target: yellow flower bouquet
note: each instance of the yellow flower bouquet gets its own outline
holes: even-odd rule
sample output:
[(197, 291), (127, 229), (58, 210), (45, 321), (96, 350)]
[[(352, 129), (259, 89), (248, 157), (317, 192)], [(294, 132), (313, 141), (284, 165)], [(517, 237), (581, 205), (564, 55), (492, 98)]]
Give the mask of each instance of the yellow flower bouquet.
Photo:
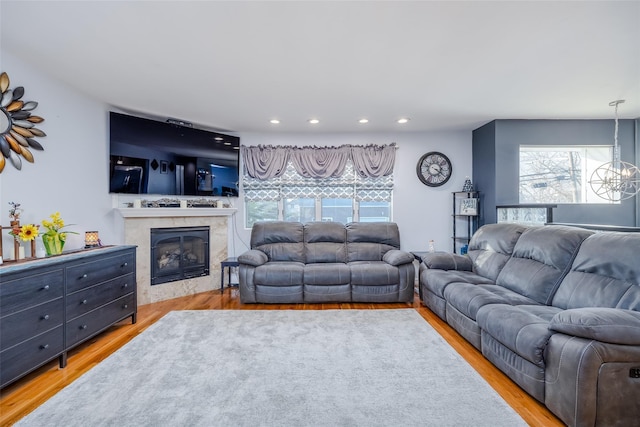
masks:
[(47, 219), (42, 220), (42, 225), (47, 231), (41, 234), (45, 250), (48, 256), (61, 254), (67, 237), (67, 233), (78, 234), (74, 232), (64, 231), (61, 230), (65, 227), (65, 223), (61, 216), (60, 212), (55, 212)]

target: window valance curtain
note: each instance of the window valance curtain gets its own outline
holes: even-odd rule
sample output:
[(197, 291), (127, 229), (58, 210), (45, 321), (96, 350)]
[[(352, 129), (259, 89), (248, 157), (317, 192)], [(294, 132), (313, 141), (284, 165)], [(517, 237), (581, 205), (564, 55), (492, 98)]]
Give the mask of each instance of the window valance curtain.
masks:
[(353, 163), (355, 171), (359, 176), (367, 178), (375, 178), (392, 175), (394, 166), (396, 145), (394, 143), (389, 145), (376, 145), (358, 146), (346, 145), (335, 147), (323, 147), (307, 146), (303, 147), (285, 146), (242, 146), (241, 150), (245, 167), (245, 172), (249, 177), (262, 180), (266, 180), (281, 177), (285, 172), (287, 164), (290, 161), (298, 174), (303, 177), (321, 179), (342, 176), (348, 161)]
[(244, 165), (243, 187), (246, 201), (275, 201), (285, 198), (352, 198), (359, 201), (391, 201), (393, 185), (393, 173), (396, 144), (378, 146), (374, 145), (362, 146), (345, 145), (337, 147), (327, 147), (241, 146)]

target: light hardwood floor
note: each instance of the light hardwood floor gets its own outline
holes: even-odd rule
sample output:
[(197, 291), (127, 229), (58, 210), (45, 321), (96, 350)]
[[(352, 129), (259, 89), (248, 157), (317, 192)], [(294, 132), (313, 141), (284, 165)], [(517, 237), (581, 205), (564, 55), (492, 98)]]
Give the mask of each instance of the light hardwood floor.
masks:
[[(67, 368), (58, 369), (57, 359), (51, 362), (0, 391), (0, 426), (10, 426), (36, 408), (60, 390), (139, 334), (169, 311), (176, 310), (214, 310), (237, 309), (257, 310), (308, 309), (351, 309), (414, 308), (463, 357), (482, 375), (485, 379), (522, 417), (530, 426), (563, 426), (561, 422), (542, 405), (522, 390), (498, 370), (449, 326), (419, 302), (417, 296), (413, 304), (357, 304), (353, 303), (337, 304), (244, 304), (240, 302), (237, 289), (226, 289), (222, 295), (219, 291), (212, 291), (142, 306), (138, 308), (137, 324), (132, 325), (129, 319), (121, 322), (69, 352)], [(429, 400), (438, 396), (424, 396)]]

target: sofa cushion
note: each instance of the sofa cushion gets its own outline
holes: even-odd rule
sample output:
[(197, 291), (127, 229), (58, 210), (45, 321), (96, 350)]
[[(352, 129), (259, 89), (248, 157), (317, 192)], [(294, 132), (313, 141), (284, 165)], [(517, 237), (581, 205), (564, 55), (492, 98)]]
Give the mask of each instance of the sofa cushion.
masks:
[(516, 243), (511, 256), (496, 279), (496, 284), (532, 299), (541, 304), (550, 304), (554, 293), (562, 278), (569, 269), (581, 243), (594, 232), (575, 227), (550, 225), (548, 226), (530, 227), (524, 231)]
[(472, 271), (473, 265), (469, 257), (452, 253), (438, 252), (428, 253), (422, 256), (422, 263), (430, 269), (468, 271)]
[(395, 249), (392, 249), (385, 253), (382, 259), (385, 262), (393, 266), (396, 266), (413, 263), (415, 258), (412, 254), (408, 252)]
[(350, 267), (343, 263), (317, 263), (315, 264), (306, 264), (304, 267), (304, 283), (312, 285), (328, 285), (349, 284), (351, 279)]
[(492, 304), (481, 307), (477, 312), (476, 319), (477, 323), (484, 333), (488, 334), (504, 346), (524, 359), (540, 367), (544, 367), (544, 352), (549, 338), (554, 332), (548, 328), (549, 322), (554, 315), (562, 310), (558, 308), (542, 305), (525, 305), (515, 306), (500, 304)]
[(526, 227), (520, 225), (508, 223), (500, 223), (496, 224), (488, 224), (483, 226), (475, 232), (471, 239), (469, 244), (468, 255), (473, 264), (473, 271), (477, 274), (490, 279), (495, 282), (500, 272), (509, 259), (520, 236)]
[(283, 286), (255, 285), (255, 300), (259, 303), (300, 303), (304, 302), (304, 296), (303, 285)]
[(560, 284), (552, 302), (554, 306), (566, 309), (586, 307), (602, 307), (619, 308), (640, 311), (640, 267), (638, 269), (640, 249), (640, 233), (601, 232), (591, 235), (582, 243), (569, 272)]
[(268, 261), (268, 257), (264, 252), (257, 250), (249, 250), (238, 257), (239, 263), (248, 265), (253, 266), (259, 266), (264, 264)]
[(347, 244), (347, 262), (360, 261), (381, 261), (385, 253), (393, 249), (400, 249), (400, 238), (397, 224), (388, 222), (374, 222), (370, 223), (358, 222), (354, 222), (346, 224)]
[(349, 284), (337, 285), (318, 285), (304, 284), (304, 302), (313, 303), (336, 302), (352, 301), (351, 291), (351, 287)]
[(303, 283), (304, 271), (304, 264), (295, 262), (269, 262), (261, 266), (255, 267), (254, 278), (255, 285), (281, 286), (302, 285)]
[(304, 235), (306, 263), (345, 263), (347, 259), (346, 254), (346, 232), (345, 228), (342, 224), (335, 222), (313, 222), (304, 224)]
[(569, 309), (558, 313), (550, 321), (549, 329), (569, 335), (615, 344), (634, 345), (640, 345), (640, 312), (628, 310), (606, 308), (590, 307), (592, 308)]
[(251, 237), (251, 248), (259, 250), (265, 253), (268, 257), (270, 261), (290, 261), (304, 263), (305, 259), (304, 243), (303, 239), (304, 233), (303, 224), (298, 222), (274, 221), (267, 221), (263, 222), (256, 222), (252, 228)]
[(461, 313), (475, 321), (477, 312), (482, 306), (489, 304), (507, 304), (511, 305), (526, 304), (536, 305), (535, 301), (510, 290), (496, 285), (481, 285), (465, 283), (452, 283), (444, 289), (444, 296), (448, 304), (454, 307)]
[(423, 286), (429, 291), (440, 297), (444, 297), (444, 289), (450, 284), (456, 282), (460, 282), (476, 284), (493, 284), (492, 280), (476, 274), (470, 271), (439, 270), (423, 269), (420, 272), (420, 284)]
[(398, 284), (400, 281), (400, 277), (398, 268), (381, 261), (355, 261), (348, 264), (351, 274), (351, 282), (352, 286), (357, 285), (373, 285), (377, 286), (392, 285)]

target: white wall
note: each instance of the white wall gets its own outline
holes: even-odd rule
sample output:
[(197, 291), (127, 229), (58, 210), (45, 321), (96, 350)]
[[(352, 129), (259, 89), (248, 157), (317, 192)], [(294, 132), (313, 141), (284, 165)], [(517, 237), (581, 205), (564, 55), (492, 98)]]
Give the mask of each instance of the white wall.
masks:
[[(46, 67), (40, 68), (30, 66), (3, 50), (1, 69), (9, 74), (12, 87), (25, 86), (24, 100), (35, 100), (40, 103), (34, 113), (46, 119), (39, 127), (48, 135), (39, 139), (46, 151), (34, 151), (35, 164), (24, 162), (21, 172), (8, 163), (0, 176), (0, 223), (8, 225), (9, 201), (21, 203), (23, 208), (22, 223), (39, 223), (55, 211), (60, 211), (66, 222), (73, 225), (68, 228), (81, 234), (70, 236), (65, 249), (75, 249), (83, 246), (84, 231), (97, 229), (104, 244), (120, 244), (124, 242), (124, 225), (119, 215), (112, 209), (112, 198), (108, 193), (108, 106), (80, 94), (46, 75)], [(396, 141), (399, 148), (396, 155), (393, 220), (399, 224), (403, 248), (409, 250), (426, 250), (428, 240), (435, 240), (437, 249), (449, 251), (451, 246), (451, 192), (461, 189), (466, 176), (472, 176), (471, 131), (465, 132), (418, 133), (402, 132), (384, 134), (376, 133), (348, 133), (342, 134), (320, 133), (303, 134), (255, 133), (239, 133), (243, 145), (305, 145), (332, 146), (346, 144), (388, 144)], [(445, 186), (435, 188), (425, 186), (417, 178), (416, 165), (420, 156), (429, 151), (441, 151), (449, 157), (453, 164), (453, 176)], [(231, 199), (238, 210), (231, 223), (236, 225), (231, 233), (234, 238), (229, 247), (231, 256), (242, 253), (249, 242), (250, 231), (244, 228), (242, 193), (238, 199)], [(10, 258), (11, 238), (3, 232), (4, 257)]]
[[(44, 151), (32, 150), (35, 160), (34, 164), (23, 161), (22, 170), (18, 170), (8, 163), (0, 176), (0, 224), (9, 226), (9, 202), (20, 203), (24, 209), (20, 223), (39, 223), (58, 210), (67, 224), (73, 224), (66, 229), (80, 233), (69, 236), (65, 249), (81, 248), (84, 244), (84, 232), (88, 230), (99, 230), (101, 239), (107, 244), (119, 243), (111, 209), (111, 199), (108, 194), (108, 135), (106, 107), (72, 90), (46, 75), (46, 66), (36, 67), (26, 64), (6, 51), (2, 51), (2, 70), (7, 72), (11, 81), (10, 87), (25, 86), (24, 100), (38, 101), (39, 105), (33, 112), (46, 120), (37, 126), (46, 133), (47, 137), (35, 138), (44, 146)], [(11, 236), (3, 231), (4, 258), (12, 258)]]

